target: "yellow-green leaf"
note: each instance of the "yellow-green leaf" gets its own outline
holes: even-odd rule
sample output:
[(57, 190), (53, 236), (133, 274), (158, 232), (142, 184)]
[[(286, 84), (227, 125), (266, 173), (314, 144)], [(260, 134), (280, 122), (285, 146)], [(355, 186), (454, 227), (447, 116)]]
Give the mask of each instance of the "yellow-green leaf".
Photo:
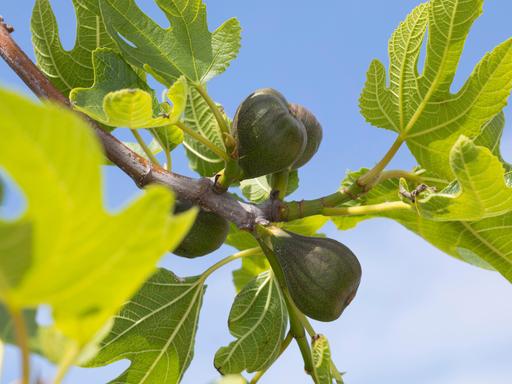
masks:
[(477, 146), (469, 139), (462, 136), (453, 147), (450, 156), (450, 163), (457, 181), (440, 193), (432, 194), (426, 198), (418, 201), (419, 213), (430, 219), (446, 221), (476, 221), (484, 218), (502, 215), (512, 210), (512, 189), (507, 186), (505, 179), (505, 169), (499, 158), (493, 155), (489, 149), (481, 146)]
[(101, 175), (102, 154), (100, 145), (91, 129), (74, 114), (51, 105), (39, 105), (10, 92), (0, 91), (0, 113), (2, 117), (0, 124), (3, 138), (0, 142), (0, 165), (21, 189), (27, 202), (27, 209), (20, 218), (14, 221), (0, 221), (0, 249), (9, 250), (0, 252), (0, 300), (15, 308), (34, 308), (41, 304), (51, 305), (56, 327), (66, 335), (81, 344), (89, 340), (154, 271), (156, 263), (163, 254), (177, 246), (193, 223), (195, 211), (172, 217), (172, 194), (163, 187), (153, 186), (120, 212), (108, 213), (103, 206)]

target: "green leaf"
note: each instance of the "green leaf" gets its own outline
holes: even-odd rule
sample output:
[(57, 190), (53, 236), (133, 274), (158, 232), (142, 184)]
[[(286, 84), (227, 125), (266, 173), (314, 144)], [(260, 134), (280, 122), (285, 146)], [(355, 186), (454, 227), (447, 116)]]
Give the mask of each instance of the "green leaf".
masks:
[(93, 82), (92, 52), (98, 47), (114, 48), (116, 46), (106, 32), (99, 8), (99, 0), (73, 0), (77, 21), (76, 40), (74, 48), (69, 51), (64, 50), (60, 38), (56, 19), (49, 0), (35, 0), (31, 22), (32, 40), (38, 65), (52, 82), (66, 97), (72, 89), (78, 87), (90, 87)]
[(242, 258), (242, 265), (240, 268), (233, 271), (233, 282), (235, 286), (236, 291), (239, 292), (257, 276), (266, 271), (270, 270), (270, 265), (262, 250), (260, 253), (247, 257)]
[(159, 269), (124, 307), (115, 318), (113, 327), (109, 335), (101, 342), (98, 355), (86, 364), (92, 368), (109, 364), (119, 360), (128, 359), (132, 362), (129, 368), (110, 383), (163, 383), (174, 384), (179, 383), (193, 356), (195, 336), (199, 314), (205, 289), (204, 281), (200, 276), (183, 279), (164, 269)]
[(173, 124), (178, 121), (184, 110), (186, 98), (186, 82), (184, 78), (177, 81), (171, 88), (169, 92), (170, 99), (176, 103), (172, 109), (167, 103), (160, 105), (153, 92), (146, 83), (123, 59), (120, 55), (111, 50), (105, 49), (98, 49), (93, 54), (95, 81), (91, 88), (74, 88), (70, 94), (70, 100), (76, 109), (86, 114), (95, 120), (112, 127), (125, 127), (133, 129), (159, 127)]
[(206, 17), (206, 7), (201, 0), (156, 0), (157, 4), (165, 14), (171, 26), (166, 29), (162, 28), (144, 13), (140, 9), (133, 0), (105, 0), (100, 2), (102, 15), (106, 21), (107, 29), (110, 35), (116, 42), (124, 56), (131, 64), (148, 71), (168, 87), (182, 75), (196, 83), (203, 83), (226, 70), (232, 60), (237, 56), (240, 46), (240, 35), (241, 29), (239, 23), (236, 19), (230, 19), (220, 26), (213, 34), (209, 32)]
[[(503, 109), (512, 88), (512, 39), (502, 43), (480, 61), (465, 84), (457, 94), (449, 93), (466, 38), (472, 24), (481, 13), (483, 0), (432, 0), (427, 4), (419, 5), (398, 28), (389, 42), (390, 62), (390, 86), (386, 87), (386, 73), (382, 63), (375, 61), (370, 65), (367, 82), (361, 96), (360, 105), (362, 114), (371, 124), (396, 131), (407, 144), (421, 166), (437, 177), (450, 183), (454, 176), (449, 164), (449, 152), (461, 134), (473, 139), (479, 135), (483, 126)], [(421, 75), (417, 73), (417, 64), (428, 21), (429, 33), (424, 71)]]
[[(271, 185), (271, 175), (267, 175), (252, 179), (248, 179), (240, 181), (240, 188), (242, 193), (246, 198), (255, 203), (260, 203), (269, 199), (272, 190)], [(298, 189), (299, 183), (298, 170), (290, 171), (287, 190), (286, 195), (287, 196), (294, 192)]]
[[(213, 113), (206, 102), (197, 90), (193, 87), (188, 87), (188, 99), (185, 114), (185, 123), (192, 129), (207, 139), (219, 148), (224, 151), (226, 150), (223, 139), (221, 130), (217, 122)], [(224, 160), (204, 145), (188, 135), (185, 134), (184, 145), (186, 149), (190, 167), (200, 175), (204, 177), (212, 177), (224, 168)]]
[[(382, 213), (373, 216), (333, 217), (332, 220), (338, 228), (343, 230), (353, 227), (362, 221), (375, 217), (385, 217), (395, 220), (442, 251), (454, 257), (483, 268), (494, 269), (501, 273), (505, 278), (512, 282), (512, 242), (510, 242), (510, 232), (512, 228), (512, 213), (489, 218), (474, 222), (454, 221), (434, 221), (423, 217), (412, 211), (401, 210), (399, 211)], [(398, 200), (398, 180), (386, 180), (372, 189), (367, 196), (359, 200), (356, 204), (375, 204)], [(357, 177), (364, 170), (349, 176), (351, 178)], [(512, 186), (508, 179), (508, 187)]]
[(326, 337), (322, 335), (318, 335), (313, 338), (312, 343), (312, 350), (313, 362), (318, 379), (318, 384), (332, 384), (334, 379), (331, 372), (331, 354), (330, 347), (328, 341)]
[(488, 148), (477, 146), (468, 138), (461, 136), (451, 151), (450, 162), (457, 181), (442, 192), (433, 194), (419, 201), (417, 205), (420, 213), (429, 219), (445, 221), (475, 221), (488, 217), (499, 216), (512, 211), (512, 189), (507, 186), (505, 180), (505, 170), (501, 162)]
[(213, 383), (214, 384), (247, 384), (247, 379), (246, 381), (244, 377), (240, 375), (227, 375), (220, 378)]
[(504, 160), (501, 153), (500, 146), (504, 128), (505, 126), (505, 117), (503, 112), (501, 112), (481, 128), (482, 129), (480, 133), (474, 140), (475, 145), (483, 146), (490, 149), (493, 154), (498, 157), (507, 172), (512, 170), (512, 166), (506, 162)]
[(228, 323), (231, 334), (236, 337), (236, 341), (231, 342), (227, 347), (220, 348), (215, 355), (214, 364), (221, 374), (239, 373), (243, 371), (252, 372), (268, 368), (279, 355), (281, 344), (284, 339), (287, 325), (287, 311), (283, 296), (272, 273), (268, 271), (261, 274), (242, 290), (236, 297), (231, 310)]
[(15, 308), (34, 308), (41, 304), (50, 305), (57, 328), (81, 345), (89, 340), (154, 271), (156, 262), (167, 251), (175, 249), (194, 222), (195, 210), (176, 216), (172, 216), (172, 197), (167, 189), (159, 186), (148, 188), (141, 196), (120, 212), (113, 214), (103, 208), (101, 169), (103, 158), (100, 145), (92, 130), (75, 114), (50, 105), (39, 105), (10, 92), (0, 91), (0, 113), (2, 117), (1, 127), (3, 138), (0, 142), (0, 164), (24, 193), (28, 206), (22, 217), (14, 221), (0, 221), (0, 300)]

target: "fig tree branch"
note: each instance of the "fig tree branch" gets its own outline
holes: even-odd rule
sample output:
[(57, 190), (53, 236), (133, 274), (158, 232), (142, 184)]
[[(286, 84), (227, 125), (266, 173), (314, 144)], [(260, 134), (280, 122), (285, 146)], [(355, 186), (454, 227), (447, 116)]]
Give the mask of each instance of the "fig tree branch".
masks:
[[(227, 193), (217, 194), (214, 190), (214, 182), (208, 178), (194, 179), (167, 171), (156, 165), (152, 164), (128, 148), (112, 135), (105, 131), (94, 121), (82, 115), (82, 116), (94, 130), (104, 149), (107, 158), (131, 178), (141, 188), (149, 184), (156, 183), (166, 186), (174, 191), (178, 199), (187, 200), (205, 209), (216, 213), (243, 229), (252, 230), (256, 222), (260, 220), (268, 220), (272, 215), (272, 204), (255, 205), (239, 201)], [(10, 35), (11, 30), (0, 20), (0, 55), (6, 62), (34, 93), (41, 99), (51, 101), (71, 109), (68, 99), (60, 93), (15, 42)]]
[[(141, 188), (153, 183), (164, 185), (173, 190), (179, 199), (188, 201), (205, 209), (216, 213), (233, 223), (239, 228), (252, 231), (258, 222), (268, 222), (289, 221), (309, 216), (322, 214), (325, 208), (335, 207), (364, 195), (377, 183), (385, 167), (400, 148), (402, 140), (398, 139), (379, 163), (365, 175), (348, 187), (326, 196), (312, 200), (295, 201), (284, 203), (276, 199), (257, 205), (238, 200), (227, 193), (219, 193), (218, 185), (212, 180), (207, 178), (195, 179), (165, 170), (158, 165), (151, 163), (128, 148), (112, 135), (104, 130), (93, 120), (75, 111), (82, 116), (94, 130), (103, 147), (107, 158), (131, 178)], [(11, 35), (12, 27), (6, 25), (1, 18), (0, 23), (0, 55), (13, 70), (40, 99), (48, 100), (72, 109), (68, 99), (57, 90), (40, 70), (13, 40)], [(229, 174), (237, 174), (239, 170), (228, 167), (235, 161), (229, 160), (225, 171)], [(220, 179), (230, 179), (229, 175), (220, 175)], [(221, 183), (224, 188), (226, 183)]]

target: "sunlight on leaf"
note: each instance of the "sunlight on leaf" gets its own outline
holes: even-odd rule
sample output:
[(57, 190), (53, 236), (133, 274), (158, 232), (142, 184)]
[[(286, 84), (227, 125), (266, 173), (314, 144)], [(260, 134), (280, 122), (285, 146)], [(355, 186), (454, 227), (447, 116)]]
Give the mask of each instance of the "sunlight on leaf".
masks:
[(57, 21), (49, 0), (36, 0), (31, 20), (32, 40), (38, 65), (46, 75), (61, 92), (67, 96), (72, 89), (78, 87), (87, 87), (93, 84), (93, 77), (92, 52), (99, 47), (115, 48), (115, 44), (106, 32), (99, 8), (99, 0), (73, 0), (73, 5), (75, 9), (77, 20), (77, 35), (74, 48), (70, 51), (64, 50), (59, 35)]
[(28, 204), (26, 212), (16, 221), (0, 221), (0, 249), (5, 250), (0, 252), (0, 298), (10, 306), (20, 309), (34, 307), (43, 303), (51, 306), (56, 326), (67, 336), (81, 344), (89, 340), (152, 273), (159, 258), (166, 252), (176, 247), (192, 225), (196, 214), (195, 209), (179, 216), (171, 216), (173, 199), (168, 190), (159, 186), (152, 186), (121, 212), (114, 214), (106, 212), (103, 206), (102, 187), (100, 167), (104, 158), (99, 144), (92, 130), (73, 113), (48, 105), (38, 105), (10, 92), (0, 91), (0, 113), (3, 117), (1, 125), (4, 140), (0, 140), (0, 164), (24, 193)]
[(107, 29), (111, 37), (115, 40), (124, 56), (131, 64), (148, 71), (168, 87), (182, 75), (196, 83), (203, 83), (226, 70), (232, 60), (237, 56), (240, 46), (240, 35), (241, 29), (239, 23), (236, 19), (230, 19), (220, 26), (215, 32), (211, 33), (208, 29), (206, 17), (206, 7), (201, 0), (156, 0), (157, 4), (165, 14), (171, 25), (167, 30), (159, 26), (138, 7), (134, 0), (105, 0), (100, 2), (102, 14), (106, 22)]
[[(453, 172), (449, 165), (449, 152), (461, 134), (473, 139), (479, 135), (483, 126), (503, 109), (512, 89), (512, 39), (507, 40), (485, 56), (475, 68), (468, 80), (457, 94), (451, 94), (450, 90), (466, 38), (473, 23), (481, 13), (483, 0), (433, 0), (428, 3), (419, 5), (398, 28), (389, 41), (390, 65), (390, 86), (386, 87), (386, 72), (383, 64), (376, 60), (370, 66), (367, 81), (360, 99), (361, 113), (374, 126), (395, 130), (404, 139), (421, 166), (437, 177), (447, 182), (453, 181)], [(428, 24), (427, 51), (423, 74), (417, 74), (417, 63)]]

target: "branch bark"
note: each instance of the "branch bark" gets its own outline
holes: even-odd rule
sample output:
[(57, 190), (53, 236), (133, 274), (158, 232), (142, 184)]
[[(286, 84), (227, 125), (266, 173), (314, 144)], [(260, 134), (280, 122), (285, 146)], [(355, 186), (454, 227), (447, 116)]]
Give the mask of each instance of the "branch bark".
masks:
[[(171, 172), (153, 164), (129, 149), (112, 135), (104, 130), (94, 121), (84, 115), (80, 114), (94, 130), (104, 149), (107, 158), (125, 173), (141, 188), (149, 184), (156, 183), (166, 186), (175, 192), (178, 199), (189, 201), (202, 208), (216, 213), (233, 223), (239, 228), (252, 231), (257, 222), (266, 221), (274, 221), (272, 212), (276, 210), (271, 202), (260, 205), (249, 204), (238, 200), (228, 193), (219, 194), (214, 191), (214, 182), (208, 178), (194, 179)], [(71, 109), (70, 101), (57, 90), (39, 69), (16, 43), (11, 36), (12, 28), (4, 23), (0, 16), (0, 55), (33, 92), (40, 99), (51, 101)]]

